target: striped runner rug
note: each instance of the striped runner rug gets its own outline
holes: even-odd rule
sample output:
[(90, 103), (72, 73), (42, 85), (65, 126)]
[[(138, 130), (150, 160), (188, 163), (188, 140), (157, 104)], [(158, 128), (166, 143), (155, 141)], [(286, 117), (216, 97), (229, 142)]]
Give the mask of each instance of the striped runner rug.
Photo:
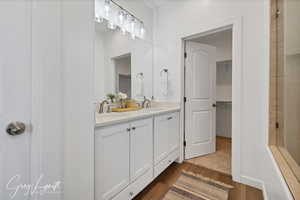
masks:
[(176, 183), (171, 186), (169, 190), (164, 197), (163, 200), (228, 200), (229, 190), (233, 188), (233, 186), (222, 183), (190, 172), (183, 171)]

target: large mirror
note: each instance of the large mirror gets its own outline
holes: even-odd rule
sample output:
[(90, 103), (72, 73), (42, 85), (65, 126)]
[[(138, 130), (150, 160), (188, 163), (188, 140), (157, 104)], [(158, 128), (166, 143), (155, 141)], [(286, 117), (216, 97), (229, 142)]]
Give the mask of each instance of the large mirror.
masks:
[(277, 100), (278, 104), (277, 108), (278, 128), (278, 139), (277, 143), (282, 154), (291, 168), (296, 177), (300, 182), (300, 28), (299, 24), (300, 16), (300, 1), (290, 0), (284, 0), (282, 7), (278, 7), (278, 13), (280, 17), (278, 25), (278, 52), (277, 89), (278, 93)]
[[(152, 24), (147, 21), (142, 21), (146, 31), (145, 37), (141, 38), (137, 37), (133, 38), (129, 32), (122, 33), (120, 27), (111, 27), (108, 20), (104, 19), (96, 19), (95, 24), (95, 98), (98, 103), (106, 99), (109, 100), (109, 96), (118, 94), (119, 92), (126, 93), (128, 99), (133, 99), (141, 102), (145, 97), (149, 99), (153, 97), (153, 85), (152, 81), (153, 71), (153, 54), (152, 35), (151, 31)], [(131, 2), (127, 1), (116, 1), (120, 4), (128, 2), (127, 4), (121, 6), (130, 9), (130, 12), (135, 14), (134, 3), (139, 3), (135, 1)], [(140, 19), (143, 20), (148, 16), (145, 17)]]

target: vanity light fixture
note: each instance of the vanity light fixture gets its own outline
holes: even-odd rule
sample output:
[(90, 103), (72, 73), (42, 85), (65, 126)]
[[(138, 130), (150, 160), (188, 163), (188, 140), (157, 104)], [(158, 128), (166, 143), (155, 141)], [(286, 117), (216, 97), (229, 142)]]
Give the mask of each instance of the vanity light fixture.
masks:
[(99, 7), (96, 7), (95, 13), (96, 13), (95, 21), (101, 23), (102, 23), (104, 19), (107, 21), (107, 26), (108, 28), (113, 30), (117, 28), (118, 27), (122, 34), (126, 35), (127, 31), (130, 34), (132, 39), (134, 39), (137, 37), (143, 39), (145, 34), (145, 29), (144, 22), (134, 15), (131, 12), (124, 8), (113, 0), (95, 0), (99, 2), (99, 4), (98, 2)]

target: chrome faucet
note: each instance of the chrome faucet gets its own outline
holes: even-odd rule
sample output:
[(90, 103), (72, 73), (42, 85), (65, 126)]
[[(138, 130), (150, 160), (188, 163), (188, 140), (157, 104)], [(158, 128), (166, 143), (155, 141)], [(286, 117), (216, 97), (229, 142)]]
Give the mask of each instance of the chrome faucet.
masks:
[(107, 104), (108, 106), (109, 102), (107, 100), (103, 100), (100, 104), (99, 112), (100, 114), (104, 112), (104, 105)]
[(142, 103), (142, 107), (145, 108), (149, 108), (151, 104), (151, 100), (147, 99), (144, 95), (144, 101)]

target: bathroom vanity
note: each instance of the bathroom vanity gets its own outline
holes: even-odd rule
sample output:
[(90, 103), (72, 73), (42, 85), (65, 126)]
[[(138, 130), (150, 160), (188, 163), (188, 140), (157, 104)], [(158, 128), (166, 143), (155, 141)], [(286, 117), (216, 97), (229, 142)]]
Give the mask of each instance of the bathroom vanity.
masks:
[(123, 113), (96, 114), (95, 139), (95, 199), (100, 200), (106, 200), (110, 199), (117, 200), (125, 200), (133, 198), (142, 190), (156, 177), (168, 167), (173, 162), (179, 158), (179, 143), (180, 139), (179, 124), (179, 106), (170, 106), (166, 107), (157, 107), (145, 109), (138, 111)]

